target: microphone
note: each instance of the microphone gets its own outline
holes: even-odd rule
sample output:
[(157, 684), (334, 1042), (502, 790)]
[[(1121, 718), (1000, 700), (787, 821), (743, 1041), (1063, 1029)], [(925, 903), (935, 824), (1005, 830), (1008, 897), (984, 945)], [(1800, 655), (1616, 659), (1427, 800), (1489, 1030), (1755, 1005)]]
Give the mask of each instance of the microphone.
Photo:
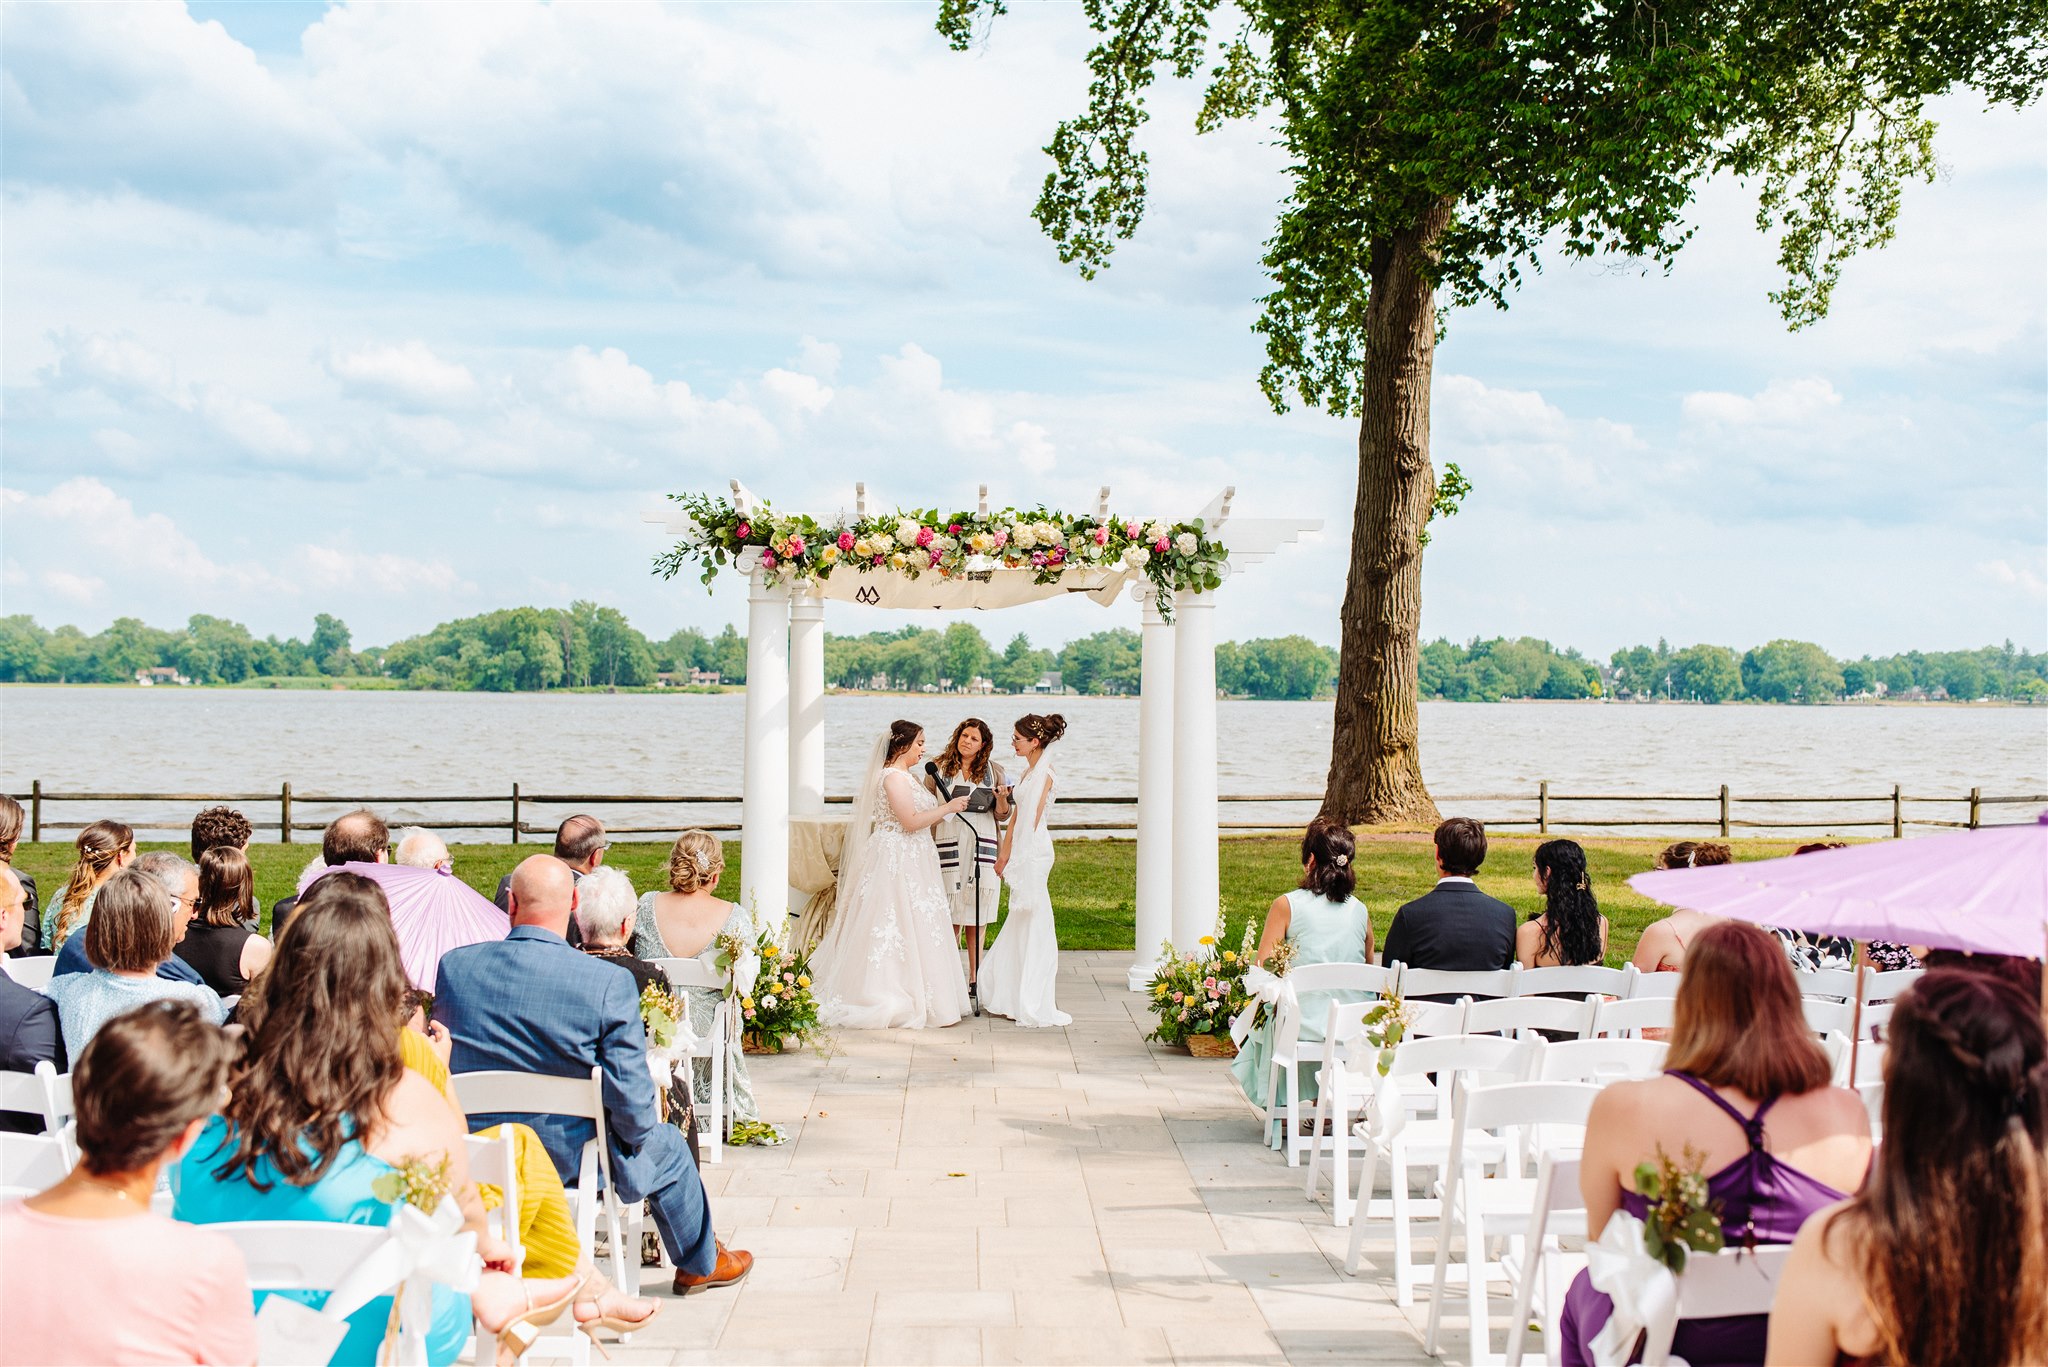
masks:
[(926, 773), (949, 799), (951, 795), (949, 787), (941, 777), (935, 761), (927, 760), (923, 766)]

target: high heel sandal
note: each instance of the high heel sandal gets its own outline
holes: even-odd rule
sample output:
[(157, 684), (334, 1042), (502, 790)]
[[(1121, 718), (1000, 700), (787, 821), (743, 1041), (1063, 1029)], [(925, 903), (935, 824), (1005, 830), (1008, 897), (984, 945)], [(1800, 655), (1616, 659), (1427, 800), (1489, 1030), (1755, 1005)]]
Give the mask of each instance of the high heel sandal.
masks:
[[(602, 1356), (609, 1360), (604, 1339), (600, 1337), (600, 1331), (608, 1331), (621, 1337), (646, 1329), (659, 1315), (662, 1308), (660, 1301), (654, 1301), (652, 1310), (642, 1318), (633, 1321), (615, 1314), (601, 1313), (592, 1319), (576, 1321), (576, 1329), (585, 1335)], [(578, 1297), (578, 1305), (586, 1298), (595, 1306), (598, 1302), (597, 1297)]]
[(528, 1307), (496, 1332), (497, 1355), (500, 1362), (509, 1355), (515, 1361), (526, 1354), (538, 1338), (541, 1330), (552, 1325), (574, 1305), (593, 1279), (588, 1275), (557, 1299), (538, 1305), (531, 1304), (531, 1290), (523, 1287), (528, 1300)]

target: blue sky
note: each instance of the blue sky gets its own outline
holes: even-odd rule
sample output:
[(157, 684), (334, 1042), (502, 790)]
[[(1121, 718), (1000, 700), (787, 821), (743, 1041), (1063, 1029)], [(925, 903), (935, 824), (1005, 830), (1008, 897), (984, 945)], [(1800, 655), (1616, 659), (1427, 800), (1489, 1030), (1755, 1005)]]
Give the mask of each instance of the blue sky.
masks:
[[(971, 55), (945, 51), (926, 5), (10, 5), (0, 57), (5, 229), (0, 258), (0, 608), (95, 629), (121, 614), (169, 625), (208, 611), (288, 634), (333, 611), (372, 644), (492, 607), (598, 598), (654, 634), (741, 619), (741, 592), (652, 579), (659, 534), (640, 521), (665, 492), (743, 482), (787, 507), (848, 507), (856, 478), (889, 501), (969, 504), (984, 480), (998, 502), (1088, 506), (1104, 482), (1120, 510), (1186, 516), (1230, 483), (1245, 514), (1325, 517), (1328, 533), (1232, 580), (1218, 605), (1225, 634), (1335, 636), (1356, 460), (1353, 424), (1311, 412), (1273, 415), (1256, 391), (1258, 250), (1283, 188), (1279, 156), (1256, 126), (1194, 136), (1192, 91), (1163, 90), (1148, 137), (1155, 199), (1139, 236), (1094, 283), (1061, 266), (1029, 217), (1052, 124), (1082, 100), (1087, 32), (1076, 6), (1020, 7)], [(1941, 102), (1941, 178), (1909, 190), (1896, 242), (1850, 266), (1828, 321), (1788, 335), (1765, 296), (1776, 280), (1744, 186), (1717, 182), (1698, 201), (1699, 234), (1671, 275), (1554, 262), (1502, 311), (1455, 314), (1436, 362), (1434, 450), (1477, 484), (1462, 516), (1438, 529), (1424, 573), (1426, 634), (1535, 634), (1601, 654), (1636, 641), (1815, 639), (1841, 654), (2048, 640), (2048, 119)], [(1052, 642), (1136, 615), (1061, 602), (979, 624)], [(849, 606), (834, 631), (897, 624)]]

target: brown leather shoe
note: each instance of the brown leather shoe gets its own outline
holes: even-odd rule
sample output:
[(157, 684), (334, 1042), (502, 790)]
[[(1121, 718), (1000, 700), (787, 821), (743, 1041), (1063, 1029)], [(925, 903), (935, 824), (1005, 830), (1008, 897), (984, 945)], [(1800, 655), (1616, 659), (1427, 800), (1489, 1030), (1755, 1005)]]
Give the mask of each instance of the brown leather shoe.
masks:
[(685, 1296), (711, 1289), (735, 1285), (744, 1279), (750, 1271), (754, 1262), (751, 1252), (730, 1250), (719, 1241), (715, 1266), (711, 1273), (700, 1276), (679, 1271), (675, 1274), (672, 1288), (675, 1295)]

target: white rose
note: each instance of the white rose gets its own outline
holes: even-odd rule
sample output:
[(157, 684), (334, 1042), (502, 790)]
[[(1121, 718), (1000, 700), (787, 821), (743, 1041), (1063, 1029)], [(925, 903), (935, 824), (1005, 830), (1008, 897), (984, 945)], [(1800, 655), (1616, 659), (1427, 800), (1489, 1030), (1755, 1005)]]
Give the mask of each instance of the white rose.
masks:
[(856, 540), (854, 547), (854, 552), (863, 557), (871, 556), (875, 549), (873, 544), (868, 538), (861, 538)]
[(1175, 546), (1181, 555), (1192, 555), (1196, 553), (1199, 545), (1198, 535), (1192, 532), (1182, 532), (1175, 539)]
[(975, 554), (986, 554), (992, 546), (992, 539), (988, 534), (978, 533), (969, 538), (969, 547)]
[(903, 569), (908, 563), (908, 556), (900, 550), (889, 554), (888, 563), (892, 568)]
[(1151, 557), (1151, 552), (1142, 546), (1132, 546), (1125, 551), (1124, 560), (1127, 565), (1133, 568), (1141, 568), (1146, 565)]
[(920, 529), (919, 525), (914, 519), (903, 518), (898, 521), (895, 533), (897, 541), (907, 544), (913, 544)]
[(879, 550), (887, 550), (896, 544), (894, 537), (887, 530), (878, 530), (872, 534), (871, 539), (873, 546)]

